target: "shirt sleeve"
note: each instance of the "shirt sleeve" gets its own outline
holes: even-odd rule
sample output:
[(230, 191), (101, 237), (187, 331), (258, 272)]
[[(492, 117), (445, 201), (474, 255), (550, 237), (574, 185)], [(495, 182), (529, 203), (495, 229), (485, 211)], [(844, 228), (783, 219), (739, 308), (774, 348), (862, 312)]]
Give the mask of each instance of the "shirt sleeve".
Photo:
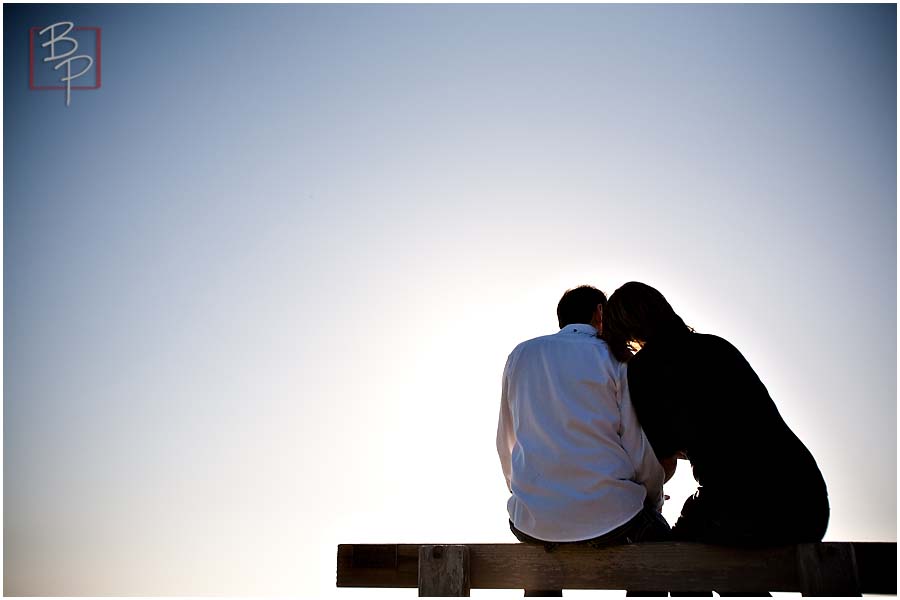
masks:
[(509, 379), (512, 356), (510, 356), (504, 369), (502, 382), (500, 410), (497, 433), (496, 444), (502, 470), (508, 487), (511, 492), (511, 456), (515, 441), (515, 433), (511, 410), (509, 403), (510, 399), (510, 391)]
[(663, 485), (665, 473), (654, 452), (648, 439), (638, 421), (637, 416), (631, 402), (627, 376), (625, 370), (625, 365), (622, 366), (619, 390), (619, 403), (621, 423), (621, 430), (620, 434), (623, 447), (630, 458), (634, 467), (636, 481), (644, 485), (647, 491), (646, 504), (660, 511), (663, 505)]

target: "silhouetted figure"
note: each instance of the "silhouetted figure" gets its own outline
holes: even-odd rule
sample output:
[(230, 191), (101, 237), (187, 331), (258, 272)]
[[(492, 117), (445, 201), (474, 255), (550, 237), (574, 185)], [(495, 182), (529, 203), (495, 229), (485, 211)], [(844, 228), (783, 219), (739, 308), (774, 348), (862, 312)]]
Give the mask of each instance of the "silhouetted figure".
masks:
[[(661, 462), (670, 463), (680, 455), (690, 460), (699, 490), (687, 500), (672, 531), (674, 539), (733, 545), (769, 545), (821, 541), (830, 518), (826, 484), (812, 455), (783, 420), (762, 382), (740, 352), (723, 338), (693, 332), (675, 312), (660, 292), (642, 283), (630, 282), (618, 289), (610, 298), (604, 317), (604, 336), (617, 358), (628, 361), (628, 379), (633, 403), (643, 428)], [(629, 344), (641, 347), (632, 358), (628, 349)]]

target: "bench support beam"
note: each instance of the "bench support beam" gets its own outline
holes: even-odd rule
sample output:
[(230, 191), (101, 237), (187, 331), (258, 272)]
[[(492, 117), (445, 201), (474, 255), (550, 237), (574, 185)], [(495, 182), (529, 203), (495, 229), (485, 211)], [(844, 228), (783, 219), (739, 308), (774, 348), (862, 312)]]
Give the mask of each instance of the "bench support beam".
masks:
[(418, 595), (430, 597), (468, 597), (470, 593), (469, 558), (469, 549), (464, 545), (424, 545), (419, 548), (418, 573)]
[(802, 596), (861, 596), (855, 553), (852, 544), (826, 543), (807, 543), (797, 545), (797, 564)]

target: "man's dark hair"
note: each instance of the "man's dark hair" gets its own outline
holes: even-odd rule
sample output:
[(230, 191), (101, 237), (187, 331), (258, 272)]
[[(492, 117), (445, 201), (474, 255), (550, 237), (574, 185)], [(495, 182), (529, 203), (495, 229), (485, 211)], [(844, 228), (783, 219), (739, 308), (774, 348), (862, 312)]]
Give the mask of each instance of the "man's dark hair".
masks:
[(607, 298), (603, 292), (593, 286), (584, 285), (565, 291), (558, 304), (557, 313), (560, 329), (572, 324), (590, 324), (595, 311), (598, 304), (606, 306)]

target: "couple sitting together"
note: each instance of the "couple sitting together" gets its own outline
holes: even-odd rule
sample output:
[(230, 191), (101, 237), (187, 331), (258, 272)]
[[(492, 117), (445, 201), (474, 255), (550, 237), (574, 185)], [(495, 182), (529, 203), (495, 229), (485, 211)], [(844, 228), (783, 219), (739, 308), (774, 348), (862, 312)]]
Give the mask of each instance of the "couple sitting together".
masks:
[[(598, 289), (586, 285), (565, 292), (557, 307), (560, 332), (520, 343), (510, 354), (504, 372), (496, 447), (511, 495), (508, 507), (511, 531), (523, 542), (544, 545), (548, 551), (563, 543), (602, 545), (671, 540), (737, 545), (769, 545), (821, 541), (827, 527), (829, 508), (826, 485), (814, 458), (781, 417), (761, 380), (738, 350), (723, 338), (696, 333), (678, 316), (660, 292), (644, 283), (632, 282), (620, 287), (609, 299)], [(678, 458), (690, 461), (699, 489), (685, 503), (673, 528), (662, 518), (663, 483), (673, 475)]]

